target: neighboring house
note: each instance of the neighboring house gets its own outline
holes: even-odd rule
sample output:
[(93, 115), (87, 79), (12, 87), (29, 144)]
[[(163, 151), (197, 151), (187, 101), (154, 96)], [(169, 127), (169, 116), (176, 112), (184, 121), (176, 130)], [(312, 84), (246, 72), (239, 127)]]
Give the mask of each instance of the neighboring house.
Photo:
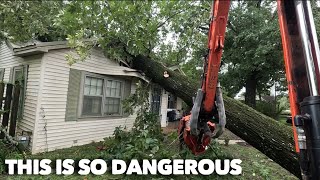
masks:
[(83, 62), (76, 63), (71, 66), (68, 65), (65, 56), (70, 51), (65, 42), (35, 42), (19, 45), (15, 45), (8, 42), (0, 44), (0, 81), (9, 82), (13, 82), (17, 79), (22, 79), (24, 86), (21, 98), (24, 101), (19, 110), (22, 114), (18, 121), (17, 128), (17, 135), (30, 136), (30, 141), (29, 145), (32, 153), (36, 153), (85, 144), (95, 141), (100, 141), (104, 138), (113, 134), (115, 127), (120, 126), (124, 126), (131, 128), (135, 119), (135, 115), (129, 115), (124, 113), (121, 106), (121, 100), (128, 96), (135, 91), (137, 81), (142, 78), (140, 74), (129, 68), (120, 66), (117, 62), (105, 58), (102, 52), (99, 48), (95, 48), (92, 52), (90, 58)]

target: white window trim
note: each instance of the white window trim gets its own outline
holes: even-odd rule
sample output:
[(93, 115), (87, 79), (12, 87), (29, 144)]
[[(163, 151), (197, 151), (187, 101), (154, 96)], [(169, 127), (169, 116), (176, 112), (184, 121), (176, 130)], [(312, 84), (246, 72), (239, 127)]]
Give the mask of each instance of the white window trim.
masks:
[(21, 70), (23, 73), (23, 67), (25, 66), (22, 65), (20, 66), (16, 66), (11, 69), (12, 72), (11, 73), (9, 82), (13, 84), (15, 84), (14, 79), (15, 75), (17, 70)]
[[(79, 95), (78, 114), (77, 112), (78, 119), (101, 119), (110, 118), (123, 117), (123, 108), (122, 103), (121, 103), (124, 97), (124, 95), (125, 81), (117, 78), (109, 77), (105, 77), (109, 75), (105, 75), (105, 76), (93, 73), (82, 71), (81, 76), (80, 91)], [(97, 78), (103, 79), (103, 87), (102, 91), (103, 93), (102, 97), (101, 114), (100, 116), (92, 116), (82, 115), (83, 102), (84, 94), (85, 83), (85, 79), (87, 76)], [(122, 86), (121, 91), (120, 108), (119, 113), (120, 114), (106, 115), (104, 111), (105, 109), (105, 98), (107, 97), (106, 94), (106, 83), (109, 79), (110, 80), (121, 82)]]

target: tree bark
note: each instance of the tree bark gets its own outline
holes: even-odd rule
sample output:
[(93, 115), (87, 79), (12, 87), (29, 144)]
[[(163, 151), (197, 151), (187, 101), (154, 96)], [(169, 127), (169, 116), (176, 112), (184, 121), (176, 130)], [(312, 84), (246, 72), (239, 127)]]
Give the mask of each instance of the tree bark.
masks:
[[(224, 95), (225, 110), (226, 108), (227, 123), (226, 127), (235, 134), (266, 155), (271, 159), (296, 176), (300, 178), (300, 169), (298, 161), (298, 157), (294, 149), (294, 143), (292, 129), (285, 125), (281, 124), (273, 119), (260, 113), (248, 106), (238, 101)], [(133, 58), (133, 68), (143, 71), (147, 77), (148, 77), (154, 82), (162, 86), (163, 88), (181, 98), (190, 106), (192, 106), (192, 98), (195, 94), (199, 83), (193, 81), (187, 77), (172, 71), (168, 69), (159, 63), (146, 56), (139, 55)], [(165, 70), (169, 73), (169, 77), (165, 78), (163, 74)]]
[(255, 74), (255, 73), (248, 77), (248, 79), (246, 81), (245, 86), (246, 90), (245, 95), (245, 104), (249, 105), (251, 107), (255, 108), (256, 106), (256, 94), (257, 84), (257, 80)]

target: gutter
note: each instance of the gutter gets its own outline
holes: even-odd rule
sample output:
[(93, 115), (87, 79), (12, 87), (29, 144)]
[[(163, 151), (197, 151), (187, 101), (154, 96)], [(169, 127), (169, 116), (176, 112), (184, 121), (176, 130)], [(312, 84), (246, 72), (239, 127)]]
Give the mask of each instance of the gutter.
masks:
[(21, 57), (38, 54), (42, 54), (47, 52), (50, 50), (58, 49), (62, 49), (69, 48), (66, 41), (59, 41), (55, 42), (42, 42), (27, 46), (18, 48), (12, 48), (13, 54), (15, 56)]

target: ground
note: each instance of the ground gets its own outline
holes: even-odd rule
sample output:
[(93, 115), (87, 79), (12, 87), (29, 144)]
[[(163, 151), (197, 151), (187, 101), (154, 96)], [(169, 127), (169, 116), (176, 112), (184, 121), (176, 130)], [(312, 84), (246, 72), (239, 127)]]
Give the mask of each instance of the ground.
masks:
[[(219, 137), (218, 141), (223, 143), (221, 146), (222, 150), (229, 154), (231, 154), (233, 158), (242, 159), (242, 165), (243, 171), (242, 176), (238, 179), (250, 179), (248, 178), (257, 179), (298, 179), (293, 175), (285, 169), (283, 168), (272, 160), (256, 149), (228, 130), (226, 130), (223, 135)], [(169, 123), (167, 128), (164, 128), (164, 132), (168, 133), (172, 131), (175, 131), (178, 126), (178, 122)], [(286, 125), (291, 126), (291, 124), (286, 123), (286, 118), (281, 121)], [(229, 145), (224, 145), (227, 140)]]
[[(230, 145), (219, 145), (222, 151), (228, 153), (234, 158), (241, 159), (243, 172), (241, 176), (232, 177), (232, 179), (298, 179), (287, 171), (260, 152), (251, 146), (245, 143), (235, 144), (228, 143)], [(34, 155), (31, 155), (27, 158), (44, 159), (76, 159), (96, 159), (101, 157), (102, 149), (102, 142), (98, 142), (82, 146), (78, 146), (54, 151), (52, 152), (43, 153)], [(98, 179), (142, 179), (141, 177), (133, 176), (115, 176), (108, 174), (101, 176), (93, 176), (95, 175), (83, 176), (76, 175), (68, 176), (60, 176), (56, 175), (44, 176), (0, 176), (0, 179), (10, 179), (14, 180), (19, 179), (50, 179), (57, 180), (64, 179), (73, 180), (81, 179), (85, 180)], [(222, 142), (226, 139), (235, 140), (242, 140), (236, 136), (229, 131), (227, 131), (221, 138)], [(181, 176), (165, 177), (164, 179), (194, 179), (194, 176)], [(169, 133), (176, 130), (175, 128), (177, 124), (171, 124), (166, 128), (164, 130), (165, 133)], [(231, 177), (221, 177), (221, 176), (216, 179), (231, 179)], [(150, 179), (150, 177), (143, 176), (145, 177), (143, 179)], [(154, 178), (155, 179), (159, 179), (159, 176)], [(203, 177), (206, 179), (209, 177)]]

